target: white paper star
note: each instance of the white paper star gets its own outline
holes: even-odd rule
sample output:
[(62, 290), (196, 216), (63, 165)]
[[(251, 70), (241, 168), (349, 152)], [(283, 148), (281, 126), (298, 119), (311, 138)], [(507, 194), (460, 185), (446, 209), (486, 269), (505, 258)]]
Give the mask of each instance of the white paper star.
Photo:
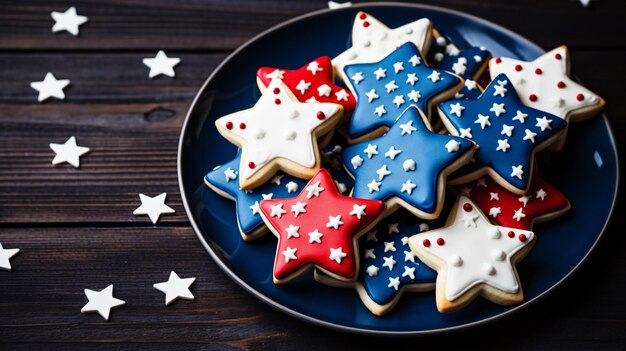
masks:
[(174, 301), (179, 298), (190, 300), (194, 300), (194, 295), (190, 292), (189, 288), (194, 282), (196, 278), (195, 277), (182, 279), (172, 270), (167, 282), (157, 283), (153, 285), (154, 288), (164, 293), (165, 293), (165, 304), (168, 305)]
[(51, 15), (55, 22), (54, 26), (52, 28), (52, 32), (57, 32), (65, 30), (75, 36), (79, 35), (79, 26), (83, 24), (89, 20), (86, 16), (77, 15), (76, 8), (72, 6), (62, 13), (53, 11)]
[(70, 84), (70, 80), (67, 79), (57, 80), (54, 75), (50, 72), (48, 72), (45, 77), (43, 81), (33, 82), (29, 83), (31, 87), (39, 92), (38, 97), (38, 101), (41, 102), (46, 100), (51, 97), (59, 99), (65, 99), (65, 95), (63, 90), (66, 86)]
[(65, 162), (67, 162), (77, 169), (80, 165), (80, 156), (90, 151), (90, 149), (86, 147), (81, 147), (76, 144), (76, 139), (73, 135), (63, 144), (50, 143), (49, 146), (56, 154), (51, 163), (55, 165)]
[(149, 78), (153, 78), (161, 74), (171, 77), (175, 76), (174, 66), (180, 63), (180, 58), (168, 58), (164, 51), (160, 50), (154, 58), (144, 58), (142, 62), (150, 68)]
[(109, 319), (111, 309), (125, 304), (125, 301), (118, 299), (113, 297), (113, 285), (110, 285), (104, 289), (100, 291), (96, 291), (88, 289), (84, 289), (84, 292), (88, 299), (88, 303), (81, 309), (81, 313), (85, 313), (96, 312), (102, 316), (105, 320)]
[(21, 249), (4, 249), (1, 243), (0, 246), (0, 269), (7, 270), (5, 271), (10, 271), (11, 269), (10, 259), (17, 254), (20, 250)]
[(163, 193), (154, 197), (150, 197), (143, 194), (139, 194), (139, 197), (142, 204), (136, 209), (133, 212), (134, 215), (148, 215), (153, 224), (156, 224), (161, 214), (174, 213), (175, 211), (171, 208), (165, 204), (167, 193)]

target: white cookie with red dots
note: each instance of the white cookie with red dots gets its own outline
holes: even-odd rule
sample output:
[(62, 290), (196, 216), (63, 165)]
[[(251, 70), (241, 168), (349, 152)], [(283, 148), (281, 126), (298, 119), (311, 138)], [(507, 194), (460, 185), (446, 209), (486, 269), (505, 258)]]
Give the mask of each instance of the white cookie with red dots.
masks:
[(515, 266), (531, 249), (535, 241), (535, 234), (530, 231), (492, 225), (487, 218), (471, 200), (464, 196), (460, 196), (450, 214), (445, 227), (412, 236), (409, 240), (409, 245), (412, 250), (424, 263), (438, 272), (436, 284), (436, 302), (439, 312), (453, 312), (467, 305), (479, 295), (499, 305), (512, 305), (522, 302), (524, 298), (519, 276)]
[[(503, 72), (513, 83), (523, 103), (533, 108), (547, 112), (562, 118), (569, 122), (578, 122), (597, 115), (605, 106), (605, 102), (602, 98), (570, 78), (570, 62), (568, 48), (564, 45), (548, 52), (530, 62), (522, 61), (510, 58), (496, 57), (490, 60), (489, 65), (490, 74), (492, 79)], [(552, 149), (561, 149), (565, 141), (565, 134)]]
[(430, 44), (432, 32), (432, 24), (429, 19), (423, 18), (396, 28), (391, 29), (370, 14), (360, 11), (356, 16), (353, 24), (352, 37), (352, 46), (332, 60), (332, 64), (335, 70), (335, 74), (353, 90), (351, 86), (352, 82), (343, 70), (345, 66), (353, 64), (378, 62), (384, 58), (392, 52), (398, 47), (408, 42), (414, 43), (424, 57), (428, 51)]
[(321, 161), (317, 138), (332, 131), (343, 113), (343, 106), (332, 103), (321, 103), (313, 104), (300, 102), (280, 79), (273, 79), (253, 108), (240, 111), (221, 117), (214, 122), (219, 133), (228, 140), (242, 149), (239, 171), (239, 181), (241, 189), (251, 189), (261, 185), (274, 176), (278, 170), (303, 179), (310, 179), (320, 169)]

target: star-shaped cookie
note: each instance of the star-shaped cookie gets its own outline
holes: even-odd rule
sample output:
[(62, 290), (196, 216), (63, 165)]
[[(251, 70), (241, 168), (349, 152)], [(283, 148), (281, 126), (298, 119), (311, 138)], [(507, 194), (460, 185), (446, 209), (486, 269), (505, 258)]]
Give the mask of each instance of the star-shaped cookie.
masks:
[(263, 200), (260, 204), (261, 215), (266, 224), (278, 238), (278, 244), (273, 273), (274, 282), (278, 284), (287, 282), (314, 267), (339, 280), (352, 281), (356, 279), (359, 266), (359, 261), (357, 241), (359, 236), (371, 228), (383, 214), (384, 202), (347, 197), (340, 194), (329, 172), (322, 168), (309, 182), (295, 198)]
[(522, 103), (536, 109), (544, 111), (564, 119), (569, 122), (577, 122), (595, 115), (604, 107), (605, 101), (600, 97), (573, 80), (569, 77), (570, 69), (569, 53), (566, 46), (560, 46), (540, 56), (533, 61), (528, 62), (510, 58), (496, 57), (490, 60), (489, 67), (492, 79), (501, 74), (507, 75), (520, 96)]
[(312, 104), (299, 102), (284, 83), (279, 79), (273, 79), (254, 107), (219, 118), (214, 123), (222, 136), (242, 148), (241, 163), (239, 169), (239, 182), (242, 189), (252, 189), (266, 182), (280, 170), (297, 177), (309, 179), (319, 170), (321, 162), (316, 137), (331, 131), (339, 120), (343, 110), (342, 105), (331, 103), (322, 103)]
[(456, 94), (455, 98), (475, 99), (482, 93), (482, 89), (477, 82), (481, 77), (487, 67), (491, 54), (483, 47), (471, 47), (463, 49), (454, 44), (450, 39), (433, 29), (433, 37), (428, 56), (428, 61), (434, 68), (441, 69), (454, 73), (464, 79), (464, 88)]
[(526, 106), (521, 102), (515, 89), (505, 74), (496, 77), (477, 100), (449, 100), (439, 104), (439, 114), (447, 129), (453, 134), (475, 141), (479, 145), (474, 157), (475, 162), (471, 162), (450, 177), (450, 184), (460, 184), (468, 182), (489, 174), (501, 185), (510, 191), (520, 195), (526, 194), (531, 183), (535, 161), (534, 154), (555, 142), (566, 130), (567, 122), (557, 116)]
[(423, 18), (391, 30), (383, 23), (371, 15), (364, 12), (358, 12), (355, 18), (352, 31), (352, 46), (331, 61), (338, 77), (350, 86), (352, 83), (344, 71), (344, 67), (350, 64), (366, 63), (370, 63), (379, 61), (392, 52), (398, 47), (407, 42), (411, 42), (419, 48), (420, 52), (427, 53), (430, 43), (432, 24), (429, 19)]
[(341, 104), (345, 111), (352, 111), (356, 104), (356, 99), (349, 90), (334, 84), (333, 69), (330, 58), (326, 56), (322, 56), (295, 70), (291, 70), (269, 67), (262, 67), (257, 72), (257, 83), (261, 91), (264, 91), (274, 78), (281, 79), (285, 84), (297, 98), (301, 102), (325, 102)]
[(436, 287), (436, 299), (437, 307), (440, 312), (450, 312), (460, 309), (473, 300), (476, 296), (481, 295), (495, 303), (503, 305), (515, 304), (523, 301), (523, 293), (515, 264), (529, 252), (536, 240), (533, 232), (493, 225), (471, 200), (464, 196), (460, 196), (448, 218), (445, 227), (412, 236), (409, 240), (409, 244), (414, 253), (426, 264), (438, 272)]
[(394, 210), (401, 206), (423, 219), (433, 219), (437, 217), (443, 205), (446, 176), (470, 160), (475, 148), (474, 142), (461, 138), (432, 132), (428, 123), (419, 113), (417, 107), (410, 105), (384, 136), (346, 147), (343, 152), (343, 161), (347, 171), (356, 179), (352, 196), (362, 198), (386, 201), (388, 213)]
[(463, 79), (439, 69), (427, 68), (417, 48), (413, 43), (406, 43), (378, 62), (363, 64), (352, 64), (345, 67), (345, 71), (353, 85), (358, 102), (348, 127), (348, 135), (351, 140), (363, 140), (372, 136), (379, 136), (394, 123), (400, 113), (410, 105), (415, 104), (425, 116), (429, 116), (430, 108), (438, 102), (451, 97), (463, 87)]
[(502, 187), (488, 177), (482, 178), (469, 186), (464, 187), (462, 191), (468, 192), (469, 196), (492, 221), (502, 226), (527, 230), (531, 230), (533, 224), (549, 220), (559, 216), (568, 211), (571, 207), (567, 198), (555, 188), (539, 177), (535, 176), (527, 194), (522, 196), (513, 193)]
[(316, 271), (315, 277), (317, 281), (335, 287), (355, 288), (364, 304), (371, 312), (378, 316), (382, 316), (392, 310), (400, 299), (401, 295), (406, 291), (422, 292), (434, 289), (436, 272), (421, 262), (410, 249), (408, 245), (409, 236), (428, 230), (429, 226), (425, 223), (418, 224), (397, 218), (395, 218), (383, 220), (371, 231), (359, 239), (359, 245), (361, 249), (361, 263), (357, 281), (353, 282), (344, 282), (336, 280)]

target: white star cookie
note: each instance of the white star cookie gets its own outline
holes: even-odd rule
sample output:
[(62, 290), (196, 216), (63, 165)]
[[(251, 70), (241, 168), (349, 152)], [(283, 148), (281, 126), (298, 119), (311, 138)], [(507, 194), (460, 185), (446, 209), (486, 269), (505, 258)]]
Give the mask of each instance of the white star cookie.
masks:
[(487, 218), (471, 200), (464, 196), (460, 196), (448, 219), (445, 227), (412, 236), (408, 241), (412, 250), (424, 263), (438, 272), (436, 287), (436, 299), (437, 307), (440, 312), (451, 312), (462, 308), (479, 295), (495, 303), (502, 305), (512, 305), (523, 301), (523, 294), (515, 264), (529, 252), (535, 242), (535, 235), (530, 231), (492, 225)]
[[(602, 98), (573, 80), (569, 77), (570, 67), (569, 53), (567, 46), (560, 46), (529, 62), (509, 58), (497, 57), (490, 60), (489, 68), (492, 79), (502, 73), (506, 74), (513, 84), (519, 95), (522, 102), (526, 105), (552, 114), (562, 118), (569, 122), (578, 122), (596, 115), (604, 108), (605, 102)], [(562, 147), (565, 140), (565, 135), (552, 149), (558, 150)]]
[(429, 19), (423, 18), (394, 29), (390, 29), (383, 23), (371, 15), (364, 12), (359, 12), (356, 16), (354, 21), (352, 33), (352, 46), (331, 61), (338, 77), (346, 83), (352, 90), (351, 83), (344, 71), (344, 67), (350, 64), (378, 62), (404, 43), (411, 41), (417, 46), (423, 56), (427, 53), (431, 38), (432, 24)]
[(234, 144), (242, 148), (241, 161), (239, 171), (239, 181), (242, 189), (255, 188), (270, 179), (279, 169), (296, 177), (310, 179), (319, 169), (321, 164), (317, 136), (331, 131), (338, 122), (343, 110), (342, 106), (334, 103), (300, 103), (281, 80), (274, 79), (253, 108), (234, 113), (217, 119), (215, 123), (220, 134)]

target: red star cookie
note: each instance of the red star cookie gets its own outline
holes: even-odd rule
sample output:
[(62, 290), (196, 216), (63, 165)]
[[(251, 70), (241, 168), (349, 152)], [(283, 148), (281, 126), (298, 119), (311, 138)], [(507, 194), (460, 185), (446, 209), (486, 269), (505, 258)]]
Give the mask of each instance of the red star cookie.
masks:
[(520, 196), (509, 191), (497, 184), (492, 179), (487, 177), (474, 182), (471, 187), (466, 187), (460, 190), (464, 195), (468, 195), (490, 219), (499, 225), (518, 229), (531, 230), (534, 223), (546, 221), (559, 216), (570, 209), (570, 204), (563, 194), (537, 176), (525, 196)]
[(257, 82), (260, 90), (264, 91), (273, 78), (281, 79), (293, 93), (300, 102), (323, 102), (336, 103), (342, 105), (344, 109), (350, 111), (354, 109), (356, 104), (356, 99), (350, 91), (334, 84), (333, 70), (330, 58), (325, 55), (316, 59), (296, 70), (284, 70), (279, 68), (265, 67), (260, 68), (257, 72)]
[(260, 212), (265, 223), (279, 239), (275, 260), (273, 277), (276, 284), (284, 283), (315, 267), (334, 278), (345, 281), (352, 281), (356, 279), (359, 266), (359, 256), (357, 246), (358, 237), (372, 227), (383, 213), (384, 205), (383, 201), (353, 198), (344, 196), (339, 193), (331, 176), (325, 169), (321, 169), (295, 198), (263, 200), (260, 205)]

